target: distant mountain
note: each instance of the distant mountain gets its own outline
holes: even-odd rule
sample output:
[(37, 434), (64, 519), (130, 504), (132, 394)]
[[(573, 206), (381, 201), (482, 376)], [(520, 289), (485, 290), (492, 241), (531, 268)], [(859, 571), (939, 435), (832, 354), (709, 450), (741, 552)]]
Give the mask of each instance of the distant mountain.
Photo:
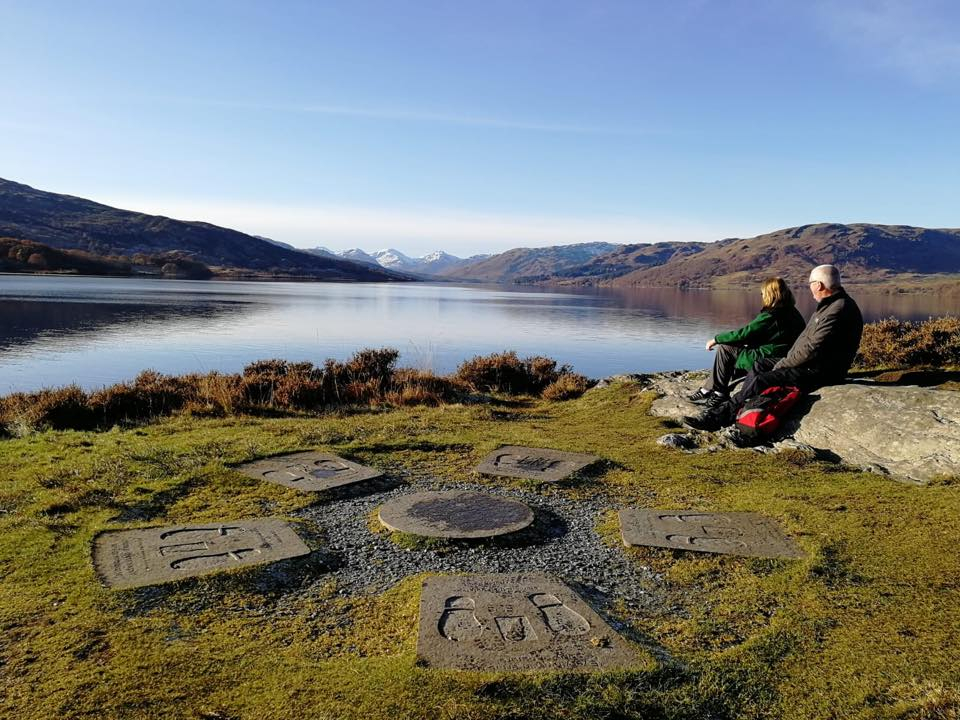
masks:
[(435, 251), (426, 255), (419, 259), (421, 263), (417, 272), (430, 275), (438, 275), (446, 271), (463, 265), (469, 262), (473, 262), (490, 256), (488, 255), (478, 255), (465, 259), (457, 257), (443, 251)]
[[(419, 277), (436, 275), (444, 271), (466, 263), (489, 257), (488, 255), (478, 255), (465, 259), (460, 258), (440, 250), (432, 252), (422, 257), (411, 257), (394, 248), (379, 250), (370, 253), (358, 248), (336, 252), (336, 256), (385, 268)], [(328, 252), (325, 248), (315, 249)], [(307, 250), (304, 252), (315, 252), (315, 250)]]
[(538, 248), (519, 248), (458, 265), (439, 272), (440, 276), (451, 279), (475, 280), (495, 283), (514, 282), (542, 282), (582, 267), (597, 257), (617, 250), (624, 247), (610, 243), (595, 242), (570, 245)]
[(712, 287), (752, 285), (765, 277), (778, 274), (796, 286), (805, 284), (811, 268), (826, 263), (837, 265), (847, 282), (866, 283), (892, 279), (896, 276), (960, 273), (960, 229), (929, 229), (907, 226), (859, 224), (814, 224), (780, 230), (748, 239), (728, 239), (704, 245), (700, 251), (677, 253), (655, 267), (639, 268), (618, 276), (611, 285)]
[(397, 250), (393, 249), (377, 250), (371, 254), (374, 259), (380, 266), (401, 271), (410, 271), (415, 270), (420, 263)]
[(467, 262), (438, 273), (445, 278), (504, 283), (588, 284), (681, 287), (729, 287), (752, 286), (770, 275), (779, 275), (802, 287), (812, 267), (827, 263), (837, 265), (848, 283), (897, 282), (913, 286), (918, 281), (943, 281), (930, 275), (960, 274), (960, 230), (865, 224), (817, 224), (785, 229), (747, 239), (732, 238), (712, 243), (674, 242), (625, 245), (598, 243), (542, 248), (518, 248), (477, 261)]
[(302, 252), (318, 256), (333, 257), (339, 257), (337, 253), (323, 246), (317, 246), (317, 247), (302, 249), (298, 249)]
[(379, 264), (373, 256), (358, 248), (356, 248), (338, 252), (337, 255), (342, 258), (350, 260), (354, 262), (370, 265), (379, 266)]
[(556, 279), (571, 280), (587, 283), (594, 283), (616, 278), (641, 269), (661, 266), (669, 262), (700, 252), (709, 245), (705, 243), (685, 242), (661, 242), (650, 244), (635, 244), (618, 246), (613, 251), (596, 256), (585, 263), (557, 271), (554, 276)]
[(371, 267), (332, 257), (320, 257), (285, 247), (281, 244), (203, 222), (189, 222), (118, 209), (77, 197), (41, 191), (16, 182), (0, 179), (0, 237), (30, 240), (58, 249), (79, 249), (98, 256), (160, 255), (170, 252), (180, 252), (181, 256), (208, 265), (217, 274), (250, 274), (267, 277), (279, 276), (331, 280), (378, 281), (411, 279), (407, 276), (378, 267)]

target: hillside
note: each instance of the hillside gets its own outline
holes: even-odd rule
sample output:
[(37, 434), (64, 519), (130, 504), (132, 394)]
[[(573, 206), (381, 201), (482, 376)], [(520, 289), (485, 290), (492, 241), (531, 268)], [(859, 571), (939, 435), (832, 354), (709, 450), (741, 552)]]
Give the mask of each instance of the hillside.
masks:
[(837, 265), (848, 283), (876, 283), (906, 276), (960, 273), (960, 230), (862, 224), (815, 224), (781, 230), (748, 239), (729, 239), (706, 245), (698, 252), (673, 256), (661, 265), (651, 268), (641, 268), (619, 276), (610, 284), (617, 285), (712, 287), (752, 284), (766, 276), (779, 275), (796, 284), (805, 284), (810, 269), (818, 264), (829, 263)]
[(555, 276), (560, 279), (569, 279), (585, 282), (593, 282), (620, 277), (634, 271), (659, 266), (701, 252), (707, 245), (703, 243), (687, 242), (661, 242), (652, 244), (634, 244), (616, 247), (613, 251), (596, 256), (584, 264), (556, 272)]
[(503, 283), (530, 283), (697, 288), (750, 286), (770, 275), (781, 275), (794, 284), (803, 285), (812, 266), (827, 263), (837, 264), (849, 284), (869, 284), (891, 288), (932, 289), (955, 284), (954, 274), (960, 274), (960, 230), (865, 224), (814, 224), (776, 231), (748, 239), (732, 238), (713, 243), (679, 242), (621, 245), (599, 243), (543, 248), (518, 248), (440, 273), (447, 278)]
[(439, 272), (439, 276), (452, 279), (472, 280), (497, 283), (508, 282), (541, 282), (555, 277), (566, 271), (582, 267), (598, 256), (614, 251), (622, 247), (611, 243), (594, 242), (563, 246), (536, 248), (518, 248)]
[(213, 274), (206, 265), (175, 251), (153, 255), (137, 254), (132, 257), (120, 256), (107, 257), (92, 254), (82, 250), (60, 250), (32, 241), (0, 237), (0, 272), (27, 273), (46, 273), (112, 276), (148, 275), (158, 277), (186, 279), (209, 279)]
[(54, 248), (83, 250), (101, 256), (157, 255), (176, 251), (193, 260), (207, 265), (220, 274), (252, 274), (269, 277), (297, 277), (321, 280), (357, 281), (378, 281), (408, 279), (405, 275), (337, 258), (314, 256), (233, 230), (202, 222), (184, 221), (118, 209), (77, 197), (41, 191), (19, 183), (0, 179), (0, 236), (35, 241)]

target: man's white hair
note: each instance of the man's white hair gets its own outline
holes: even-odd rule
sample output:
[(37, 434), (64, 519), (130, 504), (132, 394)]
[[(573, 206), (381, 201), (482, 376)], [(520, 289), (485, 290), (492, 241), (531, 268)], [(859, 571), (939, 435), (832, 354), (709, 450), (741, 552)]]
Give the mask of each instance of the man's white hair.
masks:
[(815, 267), (810, 273), (809, 282), (821, 282), (827, 289), (834, 290), (841, 287), (841, 276), (839, 270), (833, 265), (826, 264)]

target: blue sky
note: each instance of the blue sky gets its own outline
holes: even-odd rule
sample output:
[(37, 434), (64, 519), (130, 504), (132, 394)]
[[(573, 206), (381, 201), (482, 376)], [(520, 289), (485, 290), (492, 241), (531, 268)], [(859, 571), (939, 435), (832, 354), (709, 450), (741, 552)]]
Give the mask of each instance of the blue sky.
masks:
[(0, 0), (0, 177), (125, 207), (187, 219), (202, 219), (303, 246), (395, 248), (414, 255), (441, 248), (460, 255), (532, 246), (594, 241), (716, 240), (816, 221), (873, 222), (957, 228), (960, 182), (960, 3), (927, 1), (765, 2), (446, 1), (254, 2), (185, 1), (59, 2)]

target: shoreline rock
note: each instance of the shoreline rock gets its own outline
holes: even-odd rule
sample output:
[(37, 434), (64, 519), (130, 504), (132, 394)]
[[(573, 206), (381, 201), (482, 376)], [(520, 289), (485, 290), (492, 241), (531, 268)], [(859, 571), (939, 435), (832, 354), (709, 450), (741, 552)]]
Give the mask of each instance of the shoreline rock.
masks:
[[(861, 379), (842, 385), (825, 387), (807, 396), (788, 418), (772, 443), (753, 449), (762, 452), (804, 452), (823, 459), (830, 459), (906, 482), (923, 485), (943, 478), (960, 477), (960, 391), (910, 385), (892, 386)], [(705, 376), (703, 371), (674, 371), (645, 375), (622, 375), (605, 379), (597, 386), (602, 387), (617, 382), (633, 382), (658, 395), (650, 410), (652, 415), (681, 421), (682, 416), (700, 413), (703, 409), (687, 401), (686, 397), (697, 389)], [(670, 431), (657, 442), (689, 452), (708, 452), (735, 447), (728, 432), (706, 433), (690, 429)]]

